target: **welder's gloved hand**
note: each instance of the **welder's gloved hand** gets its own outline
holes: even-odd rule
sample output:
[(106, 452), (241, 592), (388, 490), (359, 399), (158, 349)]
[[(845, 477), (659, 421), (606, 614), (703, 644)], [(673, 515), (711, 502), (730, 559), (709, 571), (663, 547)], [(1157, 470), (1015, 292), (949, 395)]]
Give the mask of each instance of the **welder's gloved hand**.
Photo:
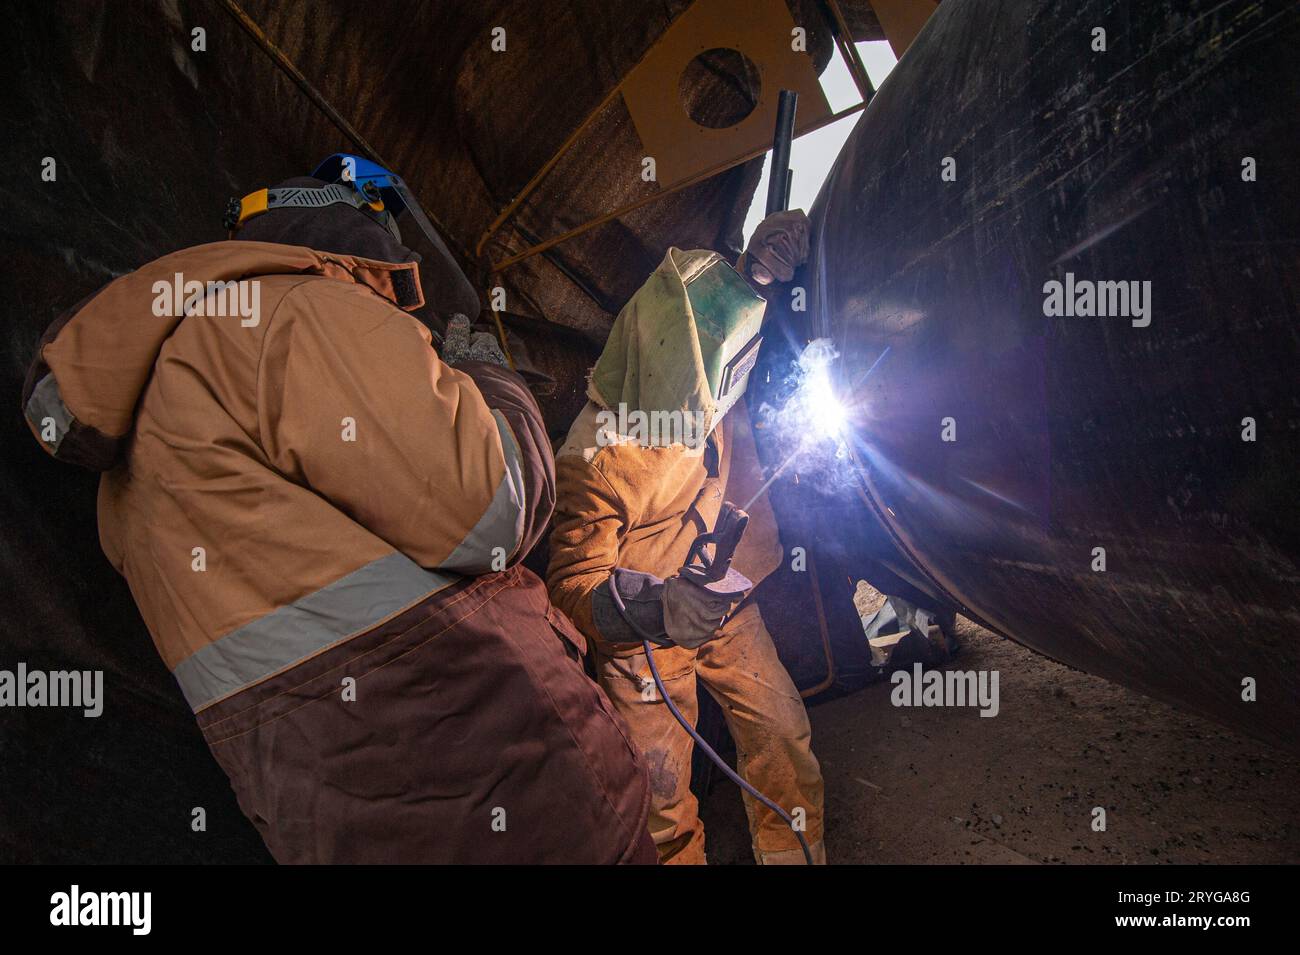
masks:
[(809, 253), (810, 222), (802, 209), (771, 214), (761, 222), (755, 231), (745, 252), (745, 267), (751, 277), (760, 285), (767, 285), (773, 282), (787, 282), (792, 279), (796, 269), (807, 260)]
[(743, 592), (718, 593), (695, 584), (679, 576), (665, 580), (662, 600), (664, 628), (667, 638), (677, 645), (693, 649), (717, 637), (724, 620), (739, 604), (744, 596)]
[(645, 638), (660, 644), (666, 643), (662, 599), (665, 581), (653, 574), (619, 568), (592, 591), (591, 602), (593, 622), (601, 637), (610, 644), (638, 644)]
[(465, 361), (481, 361), (505, 367), (509, 366), (495, 335), (488, 332), (476, 332), (471, 329), (469, 318), (462, 314), (455, 314), (448, 324), (441, 353), (442, 361), (452, 366)]

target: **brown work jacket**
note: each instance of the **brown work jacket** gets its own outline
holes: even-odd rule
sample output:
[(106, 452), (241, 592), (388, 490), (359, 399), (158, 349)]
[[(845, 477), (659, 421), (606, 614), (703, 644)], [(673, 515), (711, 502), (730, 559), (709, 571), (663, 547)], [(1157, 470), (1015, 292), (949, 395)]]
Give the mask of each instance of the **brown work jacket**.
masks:
[(542, 582), (518, 564), (545, 528), (554, 504), (553, 460), (537, 406), (517, 375), (492, 365), (443, 365), (424, 326), (405, 312), (423, 302), (415, 263), (379, 261), (266, 242), (226, 241), (175, 252), (113, 282), (47, 330), (25, 386), (24, 411), (35, 436), (54, 457), (101, 471), (99, 518), (102, 549), (130, 586), (145, 623), (247, 814), (279, 861), (613, 862), (644, 858), (648, 790), (643, 767), (607, 699), (576, 662), (583, 639), (549, 601)]
[[(610, 655), (625, 656), (640, 652), (640, 645), (611, 644), (593, 621), (592, 592), (606, 580), (615, 566), (668, 578), (679, 572), (697, 535), (713, 528), (724, 499), (742, 507), (762, 487), (763, 478), (744, 401), (732, 408), (710, 435), (705, 446), (693, 450), (680, 443), (658, 448), (611, 438), (601, 429), (600, 407), (590, 401), (575, 421), (557, 455), (557, 505), (546, 578), (553, 602), (568, 614), (588, 640), (588, 646)], [(750, 524), (734, 556), (733, 567), (757, 584), (780, 565), (782, 551), (774, 515), (765, 492), (750, 504)]]

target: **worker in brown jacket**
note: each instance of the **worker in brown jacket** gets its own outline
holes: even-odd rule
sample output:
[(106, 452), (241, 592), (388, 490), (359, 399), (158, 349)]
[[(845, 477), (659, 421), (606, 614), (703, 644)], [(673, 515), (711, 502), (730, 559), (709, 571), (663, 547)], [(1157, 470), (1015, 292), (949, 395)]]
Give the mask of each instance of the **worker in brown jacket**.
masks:
[[(762, 479), (744, 401), (738, 400), (756, 353), (764, 303), (729, 265), (713, 252), (671, 249), (657, 270), (620, 313), (588, 384), (589, 400), (557, 456), (557, 505), (548, 572), (550, 595), (588, 638), (600, 682), (628, 724), (649, 765), (652, 794), (651, 831), (664, 863), (705, 863), (704, 832), (690, 788), (692, 741), (658, 697), (640, 639), (648, 632), (665, 645), (652, 651), (669, 695), (688, 721), (697, 719), (696, 680), (719, 702), (736, 745), (739, 773), (789, 813), (803, 832), (817, 862), (826, 860), (822, 840), (823, 784), (802, 699), (782, 665), (753, 598), (713, 595), (678, 575), (696, 535), (713, 528), (724, 499), (743, 505), (761, 488)], [(781, 213), (761, 225), (746, 255), (749, 276), (786, 282), (807, 253), (807, 223), (802, 213)], [(782, 557), (774, 517), (766, 497), (759, 494), (750, 509), (750, 523), (732, 566), (755, 584), (777, 567)], [(776, 813), (744, 794), (754, 854), (761, 864), (803, 863), (798, 837)]]
[(400, 178), (357, 157), (335, 156), (311, 176), (253, 193), (227, 212), (237, 238), (171, 253), (111, 283), (47, 330), (25, 386), (24, 411), (34, 434), (54, 457), (103, 472), (98, 496), (101, 546), (130, 587), (146, 624), (246, 813), (280, 862), (651, 862), (646, 773), (620, 719), (581, 667), (582, 637), (550, 603), (542, 582), (519, 563), (544, 531), (554, 503), (553, 458), (537, 405), (519, 377), (460, 320), (440, 360), (428, 329), (407, 312), (423, 305), (422, 270), (446, 308), (477, 313), (477, 297), (430, 228), (436, 261), (424, 263), (402, 243), (397, 215), (428, 225)]

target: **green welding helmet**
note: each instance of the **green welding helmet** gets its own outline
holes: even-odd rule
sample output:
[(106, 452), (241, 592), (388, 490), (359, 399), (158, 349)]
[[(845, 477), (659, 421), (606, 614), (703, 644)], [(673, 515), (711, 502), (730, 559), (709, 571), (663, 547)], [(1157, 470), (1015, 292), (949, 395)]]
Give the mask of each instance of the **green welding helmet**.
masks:
[(766, 301), (756, 294), (745, 279), (717, 253), (700, 260), (683, 280), (695, 319), (697, 333), (707, 379), (716, 408), (714, 420), (720, 420), (744, 393), (762, 341), (761, 330)]

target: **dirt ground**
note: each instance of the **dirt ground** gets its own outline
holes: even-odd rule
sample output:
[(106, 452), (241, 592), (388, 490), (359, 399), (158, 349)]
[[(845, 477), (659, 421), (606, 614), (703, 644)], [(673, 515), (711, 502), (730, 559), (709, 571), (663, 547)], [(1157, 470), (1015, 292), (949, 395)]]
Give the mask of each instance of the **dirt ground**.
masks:
[[(827, 852), (831, 863), (982, 863), (1009, 864), (1294, 863), (1300, 861), (1300, 759), (1100, 679), (1062, 666), (963, 620), (958, 625), (964, 649), (948, 668), (999, 671), (1001, 707), (997, 718), (981, 718), (975, 708), (896, 708), (889, 703), (892, 687), (887, 681), (810, 708), (814, 750), (821, 762), (826, 786)], [(710, 864), (753, 864), (738, 790), (721, 778), (701, 805)], [(1092, 831), (1092, 809), (1106, 807), (1106, 832)]]

